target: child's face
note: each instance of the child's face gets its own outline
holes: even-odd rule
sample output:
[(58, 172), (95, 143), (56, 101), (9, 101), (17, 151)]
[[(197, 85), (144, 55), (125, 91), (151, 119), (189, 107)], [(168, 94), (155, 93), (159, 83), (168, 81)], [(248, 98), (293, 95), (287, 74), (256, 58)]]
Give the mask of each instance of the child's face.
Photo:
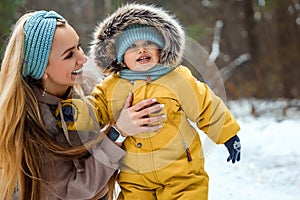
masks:
[(149, 70), (158, 64), (159, 60), (159, 50), (158, 45), (152, 42), (144, 40), (139, 40), (131, 45), (126, 51), (124, 55), (124, 62), (126, 66), (130, 69), (134, 71), (145, 71)]

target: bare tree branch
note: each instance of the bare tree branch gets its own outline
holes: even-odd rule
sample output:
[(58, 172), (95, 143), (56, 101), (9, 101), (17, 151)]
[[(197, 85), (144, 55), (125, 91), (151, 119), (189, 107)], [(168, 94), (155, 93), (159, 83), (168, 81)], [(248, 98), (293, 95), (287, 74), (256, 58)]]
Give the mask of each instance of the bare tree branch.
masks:
[(241, 55), (234, 60), (232, 61), (227, 65), (221, 68), (220, 71), (221, 74), (224, 82), (227, 81), (230, 76), (231, 76), (234, 69), (240, 66), (245, 62), (249, 60), (250, 60), (251, 57), (249, 53), (245, 53)]
[(215, 24), (214, 38), (213, 39), (212, 46), (212, 50), (209, 56), (209, 58), (211, 61), (215, 61), (219, 55), (220, 53), (220, 45), (221, 35), (221, 31), (223, 26), (223, 22), (221, 20), (217, 20)]

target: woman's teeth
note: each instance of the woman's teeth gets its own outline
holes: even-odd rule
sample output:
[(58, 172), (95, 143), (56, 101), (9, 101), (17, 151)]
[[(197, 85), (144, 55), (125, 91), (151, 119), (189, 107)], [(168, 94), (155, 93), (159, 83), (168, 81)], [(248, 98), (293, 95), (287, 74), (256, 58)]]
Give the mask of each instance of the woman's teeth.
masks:
[(72, 74), (76, 75), (80, 73), (82, 73), (83, 69), (82, 71), (82, 68), (77, 70), (72, 71)]

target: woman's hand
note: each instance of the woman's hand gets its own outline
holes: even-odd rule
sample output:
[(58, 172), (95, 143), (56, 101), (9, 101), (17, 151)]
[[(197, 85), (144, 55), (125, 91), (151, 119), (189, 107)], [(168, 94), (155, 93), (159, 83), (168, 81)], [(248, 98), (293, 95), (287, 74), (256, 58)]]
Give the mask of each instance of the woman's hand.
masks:
[(132, 106), (133, 96), (131, 92), (126, 100), (125, 104), (123, 108), (115, 125), (118, 130), (120, 130), (123, 136), (132, 136), (142, 132), (154, 132), (161, 128), (163, 125), (155, 123), (163, 120), (166, 116), (163, 114), (155, 116), (150, 116), (151, 113), (155, 113), (161, 111), (165, 105), (161, 104), (157, 104), (156, 99), (148, 99), (140, 101), (136, 105)]

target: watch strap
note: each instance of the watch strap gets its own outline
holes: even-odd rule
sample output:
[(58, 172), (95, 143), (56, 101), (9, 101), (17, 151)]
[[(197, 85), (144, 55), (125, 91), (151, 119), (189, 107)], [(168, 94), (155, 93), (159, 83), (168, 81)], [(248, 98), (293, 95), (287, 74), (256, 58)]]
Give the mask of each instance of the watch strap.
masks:
[(118, 143), (122, 143), (126, 138), (127, 137), (123, 137), (119, 130), (114, 126), (111, 126), (111, 127), (107, 135), (111, 140)]

